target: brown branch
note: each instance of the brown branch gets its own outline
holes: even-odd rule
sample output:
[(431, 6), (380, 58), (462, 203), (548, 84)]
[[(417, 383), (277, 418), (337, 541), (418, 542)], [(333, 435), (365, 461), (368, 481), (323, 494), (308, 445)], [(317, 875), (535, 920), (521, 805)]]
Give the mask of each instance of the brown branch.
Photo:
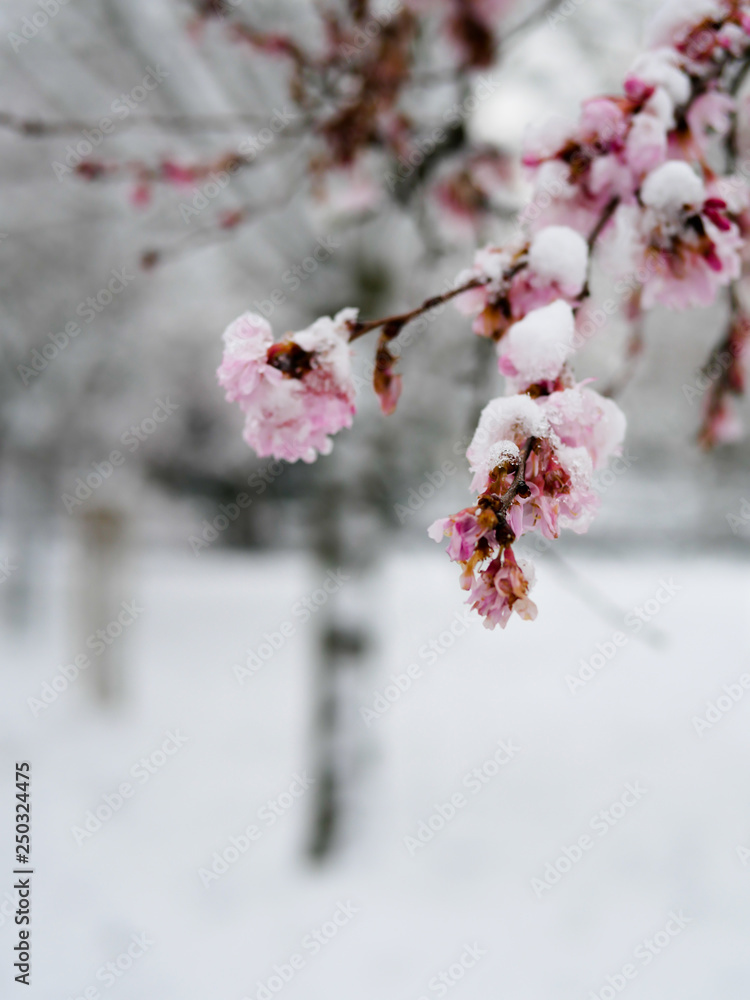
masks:
[(386, 327), (388, 331), (388, 339), (393, 339), (407, 323), (436, 307), (469, 290), (486, 285), (490, 279), (474, 278), (464, 284), (445, 293), (429, 298), (419, 306), (407, 312), (365, 322), (355, 321), (349, 324), (351, 332), (349, 338), (350, 343), (358, 339), (362, 336), (381, 327)]
[[(115, 121), (116, 129), (150, 126), (181, 132), (241, 132), (244, 124), (262, 124), (268, 121), (269, 115), (253, 112), (237, 112), (218, 115), (159, 115), (133, 114)], [(97, 128), (101, 118), (93, 121), (71, 119), (55, 121), (25, 118), (6, 111), (0, 111), (0, 127), (28, 138), (43, 138), (76, 133)], [(291, 130), (284, 130), (287, 136), (294, 134)]]
[(536, 438), (532, 436), (527, 441), (523, 452), (513, 481), (508, 489), (500, 499), (500, 504), (496, 511), (499, 518), (505, 516), (518, 495), (528, 495), (528, 488), (525, 481), (525, 470), (527, 461), (536, 443)]
[(597, 241), (603, 230), (614, 214), (620, 202), (619, 196), (614, 196), (605, 207), (599, 219), (588, 237), (587, 242), (589, 251), (592, 251)]

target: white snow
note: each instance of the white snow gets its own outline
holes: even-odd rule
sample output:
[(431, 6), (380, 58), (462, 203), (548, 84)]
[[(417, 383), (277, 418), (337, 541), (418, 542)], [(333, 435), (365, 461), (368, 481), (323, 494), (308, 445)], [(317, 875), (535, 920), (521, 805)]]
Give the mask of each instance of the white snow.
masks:
[(507, 441), (524, 439), (530, 436), (545, 436), (549, 429), (547, 421), (540, 407), (527, 395), (520, 394), (511, 396), (504, 396), (491, 400), (482, 411), (477, 428), (466, 453), (472, 470), (477, 473), (489, 471), (492, 466), (487, 465), (495, 445)]
[[(550, 555), (536, 552), (538, 621), (512, 621), (505, 632), (488, 632), (472, 614), (467, 624), (455, 567), (426, 539), (423, 549), (388, 558), (375, 593), (373, 620), (381, 623), (379, 661), (355, 677), (351, 725), (361, 743), (348, 772), (358, 791), (350, 849), (328, 866), (311, 870), (300, 858), (310, 803), (302, 797), (206, 890), (197, 873), (287, 787), (294, 771), (308, 768), (313, 621), (304, 624), (289, 609), (320, 584), (312, 567), (295, 557), (153, 555), (141, 566), (136, 595), (145, 611), (128, 636), (130, 696), (122, 712), (96, 715), (86, 704), (84, 678), (35, 720), (25, 702), (72, 652), (64, 621), (66, 566), (47, 567), (56, 616), (39, 615), (28, 640), (0, 637), (6, 679), (0, 713), (5, 759), (31, 759), (35, 874), (33, 897), (33, 998), (78, 998), (91, 986), (111, 1000), (256, 1000), (275, 969), (300, 952), (305, 962), (279, 994), (285, 1000), (378, 1000), (439, 995), (428, 983), (476, 942), (486, 953), (450, 991), (454, 1000), (588, 998), (631, 961), (637, 973), (624, 994), (628, 1000), (746, 1000), (749, 868), (736, 853), (750, 846), (750, 802), (743, 764), (750, 750), (750, 692), (743, 693), (701, 738), (692, 723), (747, 671), (749, 578), (743, 562), (639, 552), (609, 560), (572, 555), (574, 571), (619, 609), (619, 621), (600, 617)], [(80, 848), (69, 832), (172, 728), (189, 740)], [(296, 631), (243, 687), (231, 667), (288, 618)], [(422, 671), (369, 729), (356, 712), (415, 663)], [(154, 943), (108, 990), (96, 972), (145, 931)], [(466, 803), (413, 856), (403, 843), (458, 792)], [(593, 844), (539, 899), (531, 884), (586, 833)], [(359, 910), (315, 955), (301, 945), (306, 935), (330, 920), (340, 901)], [(691, 922), (646, 964), (633, 951), (665, 928), (670, 912), (681, 910)], [(519, 751), (472, 793), (464, 778), (492, 758), (502, 740)], [(629, 782), (646, 790), (632, 808), (610, 810), (611, 826), (599, 816), (620, 800)], [(17, 930), (2, 909), (0, 937), (8, 961)], [(2, 801), (11, 803), (10, 770), (0, 774)], [(566, 678), (583, 672), (590, 676), (573, 694)], [(13, 885), (8, 861), (0, 901)]]
[(560, 299), (548, 305), (532, 311), (510, 328), (500, 344), (500, 353), (513, 364), (518, 373), (517, 381), (527, 386), (541, 380), (556, 378), (565, 362), (572, 352), (575, 328), (574, 316), (571, 307)]
[(673, 49), (667, 48), (660, 48), (642, 54), (634, 61), (628, 72), (628, 76), (632, 76), (644, 82), (664, 90), (675, 106), (685, 103), (690, 95), (690, 79), (675, 65), (676, 55)]
[(683, 32), (685, 27), (692, 23), (697, 23), (706, 18), (716, 19), (722, 16), (721, 6), (712, 0), (663, 0), (657, 6), (646, 27), (645, 36), (648, 46), (663, 46), (672, 43)]
[(494, 468), (504, 463), (519, 463), (521, 455), (519, 447), (512, 441), (506, 440), (497, 443), (488, 450), (487, 457), (490, 469)]
[(703, 182), (686, 162), (672, 159), (651, 172), (644, 181), (641, 190), (641, 199), (646, 206), (668, 214), (676, 213), (685, 206), (700, 207), (705, 199), (705, 190)]
[(588, 249), (586, 241), (579, 233), (567, 226), (547, 226), (535, 235), (529, 249), (529, 266), (534, 273), (549, 282), (556, 282), (568, 295), (577, 295), (581, 290), (586, 280), (588, 261)]

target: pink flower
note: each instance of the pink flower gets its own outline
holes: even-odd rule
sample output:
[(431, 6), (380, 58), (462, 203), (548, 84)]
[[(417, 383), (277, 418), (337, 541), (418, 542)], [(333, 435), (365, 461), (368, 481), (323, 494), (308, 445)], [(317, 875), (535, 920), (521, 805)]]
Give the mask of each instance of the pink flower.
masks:
[(270, 455), (290, 461), (314, 461), (318, 454), (328, 454), (332, 448), (331, 434), (351, 425), (355, 407), (355, 392), (348, 345), (348, 323), (356, 317), (356, 310), (343, 310), (333, 319), (324, 316), (309, 328), (289, 336), (286, 340), (274, 344), (271, 327), (265, 319), (252, 313), (243, 314), (228, 327), (224, 334), (225, 348), (222, 363), (217, 372), (219, 383), (226, 391), (227, 400), (238, 402), (246, 418), (243, 435), (248, 444), (262, 457)]
[(429, 537), (438, 542), (442, 541), (443, 537), (450, 537), (450, 543), (447, 549), (447, 553), (451, 561), (468, 562), (474, 554), (481, 539), (489, 539), (494, 529), (494, 525), (490, 523), (483, 525), (477, 515), (478, 507), (465, 509), (449, 517), (435, 521), (428, 530)]
[(475, 240), (486, 219), (486, 215), (496, 195), (507, 190), (512, 178), (510, 165), (507, 154), (489, 148), (469, 156), (453, 158), (439, 174), (430, 191), (439, 209), (438, 222), (448, 238)]
[(506, 547), (484, 570), (480, 571), (470, 585), (469, 603), (484, 619), (483, 625), (491, 630), (498, 625), (504, 629), (514, 611), (524, 620), (536, 620), (538, 608), (528, 595), (534, 583), (533, 563), (523, 559), (517, 561), (510, 547)]
[(687, 102), (691, 91), (690, 79), (680, 68), (678, 55), (672, 48), (665, 47), (643, 53), (638, 57), (631, 67), (624, 83), (625, 94), (642, 103), (641, 109), (653, 114), (669, 128), (673, 128), (675, 124), (675, 110)]
[(177, 187), (182, 187), (193, 186), (196, 182), (196, 177), (195, 170), (189, 167), (185, 167), (170, 160), (164, 160), (161, 165), (161, 170), (162, 176), (166, 182)]
[(638, 271), (646, 273), (642, 299), (643, 308), (649, 308), (658, 303), (673, 308), (711, 305), (719, 288), (736, 279), (740, 272), (740, 254), (743, 242), (737, 227), (728, 217), (726, 204), (721, 198), (707, 197), (704, 183), (685, 161), (672, 159), (647, 176), (641, 188), (642, 210), (626, 206), (618, 210), (617, 224), (621, 251), (618, 255), (623, 273)]
[(688, 152), (692, 152), (694, 156), (701, 159), (705, 158), (709, 148), (711, 133), (721, 138), (727, 134), (731, 125), (731, 115), (736, 109), (736, 101), (728, 95), (715, 91), (710, 91), (699, 96), (691, 105), (686, 117), (691, 139)]
[[(555, 117), (527, 132), (523, 162), (535, 179), (535, 197), (525, 215), (534, 225), (537, 218), (543, 225), (553, 221), (568, 225), (582, 233), (589, 233), (613, 198), (628, 203), (634, 201), (635, 193), (645, 173), (664, 161), (667, 148), (667, 128), (672, 112), (672, 105), (665, 109), (653, 85), (633, 80), (629, 93), (623, 98), (601, 97), (584, 102), (579, 121), (572, 126)], [(543, 212), (531, 210), (537, 201), (547, 206)]]
[(428, 534), (436, 541), (449, 537), (448, 556), (463, 566), (461, 585), (470, 592), (471, 605), (485, 616), (486, 626), (505, 625), (513, 609), (523, 617), (535, 618), (536, 608), (526, 599), (530, 580), (512, 556), (511, 544), (523, 535), (536, 530), (549, 539), (558, 537), (560, 530), (586, 531), (600, 501), (592, 485), (593, 472), (620, 450), (626, 423), (616, 404), (584, 386), (574, 386), (548, 391), (539, 385), (537, 395), (521, 394), (496, 398), (485, 407), (467, 453), (473, 476), (471, 487), (478, 495), (476, 504), (433, 524)]
[(535, 529), (549, 538), (557, 537), (561, 527), (579, 531), (585, 530), (598, 506), (598, 497), (592, 487), (593, 470), (604, 467), (609, 459), (620, 452), (625, 432), (625, 418), (617, 405), (583, 384), (541, 395), (534, 399), (525, 394), (497, 398), (486, 406), (466, 454), (474, 477), (470, 488), (478, 492), (501, 495), (510, 488), (518, 464), (512, 460), (514, 454), (518, 456), (532, 437), (537, 440), (526, 461), (524, 477), (528, 492), (516, 498), (507, 513), (507, 522), (516, 538)]
[(514, 388), (521, 391), (535, 384), (555, 382), (573, 349), (575, 323), (571, 307), (560, 299), (546, 306), (533, 310), (523, 319), (512, 325), (499, 344), (499, 371), (512, 379)]
[(550, 226), (539, 231), (530, 242), (507, 248), (488, 246), (477, 252), (473, 268), (462, 273), (457, 280), (458, 285), (478, 278), (483, 284), (455, 298), (454, 304), (463, 314), (476, 316), (472, 328), (477, 334), (499, 340), (512, 325), (530, 312), (560, 299), (574, 304), (579, 299), (585, 286), (588, 263), (588, 248), (584, 239), (570, 227)]
[(583, 383), (558, 391), (540, 399), (539, 404), (550, 426), (563, 445), (570, 448), (584, 448), (590, 457), (593, 469), (598, 470), (606, 466), (609, 460), (621, 452), (626, 430), (626, 418), (614, 400), (604, 397)]
[[(437, 541), (441, 541), (444, 534), (452, 538), (447, 552), (452, 561), (462, 562), (466, 566), (461, 578), (461, 587), (469, 592), (468, 603), (483, 616), (485, 628), (493, 628), (499, 624), (504, 629), (513, 611), (526, 620), (534, 620), (538, 609), (528, 597), (534, 579), (532, 563), (522, 560), (517, 562), (510, 545), (498, 544), (486, 512), (477, 507), (468, 509), (450, 518), (434, 522), (429, 531), (430, 537)], [(488, 558), (489, 562), (483, 567), (478, 566)], [(489, 558), (492, 551), (497, 554)]]

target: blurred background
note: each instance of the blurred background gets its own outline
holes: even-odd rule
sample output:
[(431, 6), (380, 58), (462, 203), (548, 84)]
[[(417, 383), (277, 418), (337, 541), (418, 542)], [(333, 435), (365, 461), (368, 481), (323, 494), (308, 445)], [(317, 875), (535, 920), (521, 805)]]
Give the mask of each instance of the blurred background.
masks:
[[(455, 4), (224, 0), (5, 0), (1, 14), (0, 576), (3, 790), (11, 814), (13, 759), (32, 762), (34, 895), (32, 995), (47, 998), (137, 997), (170, 1000), (465, 997), (706, 999), (746, 999), (750, 802), (746, 785), (748, 634), (749, 443), (699, 450), (701, 368), (721, 333), (726, 308), (650, 315), (640, 356), (630, 364), (626, 321), (612, 316), (577, 358), (577, 373), (616, 387), (630, 425), (626, 460), (599, 481), (603, 511), (589, 534), (536, 553), (539, 620), (491, 633), (464, 607), (455, 569), (425, 534), (431, 521), (468, 503), (465, 449), (483, 404), (500, 390), (492, 349), (450, 305), (402, 337), (403, 396), (395, 416), (383, 418), (371, 389), (372, 343), (357, 342), (355, 368), (362, 383), (356, 425), (338, 436), (333, 454), (310, 467), (256, 459), (241, 439), (241, 416), (215, 384), (224, 326), (243, 310), (264, 312), (279, 335), (353, 304), (365, 319), (409, 308), (448, 286), (481, 244), (513, 236), (528, 189), (517, 165), (525, 126), (552, 113), (572, 119), (585, 96), (614, 92), (638, 49), (651, 4), (626, 0)], [(3, 977), (12, 982), (11, 829), (4, 821), (0, 900)], [(612, 294), (598, 274), (596, 294)]]

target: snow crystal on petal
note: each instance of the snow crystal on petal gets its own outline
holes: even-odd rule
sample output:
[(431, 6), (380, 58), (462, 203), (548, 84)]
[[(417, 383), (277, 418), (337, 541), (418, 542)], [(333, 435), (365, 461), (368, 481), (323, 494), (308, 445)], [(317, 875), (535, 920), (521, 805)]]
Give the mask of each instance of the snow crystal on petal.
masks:
[(527, 386), (543, 380), (554, 380), (560, 372), (565, 362), (572, 352), (575, 328), (572, 308), (566, 303), (559, 300), (548, 305), (532, 311), (522, 320), (512, 326), (500, 344), (501, 360), (500, 368), (503, 373), (517, 378), (518, 382)]
[(516, 395), (497, 398), (489, 402), (482, 412), (475, 434), (467, 450), (467, 457), (471, 470), (475, 474), (471, 488), (478, 492), (484, 489), (488, 472), (496, 466), (488, 464), (492, 461), (493, 449), (497, 444), (510, 441), (521, 447), (529, 437), (543, 437), (549, 433), (549, 425), (543, 412), (536, 402), (527, 395)]
[(685, 103), (690, 95), (690, 79), (675, 64), (678, 56), (673, 49), (664, 47), (640, 55), (635, 61), (627, 74), (628, 78), (635, 78), (652, 86), (663, 89), (675, 106)]
[(646, 177), (641, 189), (641, 198), (644, 204), (656, 210), (671, 214), (677, 212), (685, 206), (699, 207), (705, 199), (705, 190), (703, 182), (685, 161), (672, 160), (660, 166)]
[(555, 282), (569, 295), (579, 294), (586, 280), (588, 260), (588, 247), (585, 240), (579, 233), (567, 226), (549, 226), (538, 231), (532, 241), (529, 251), (529, 265), (534, 274), (550, 282)]

